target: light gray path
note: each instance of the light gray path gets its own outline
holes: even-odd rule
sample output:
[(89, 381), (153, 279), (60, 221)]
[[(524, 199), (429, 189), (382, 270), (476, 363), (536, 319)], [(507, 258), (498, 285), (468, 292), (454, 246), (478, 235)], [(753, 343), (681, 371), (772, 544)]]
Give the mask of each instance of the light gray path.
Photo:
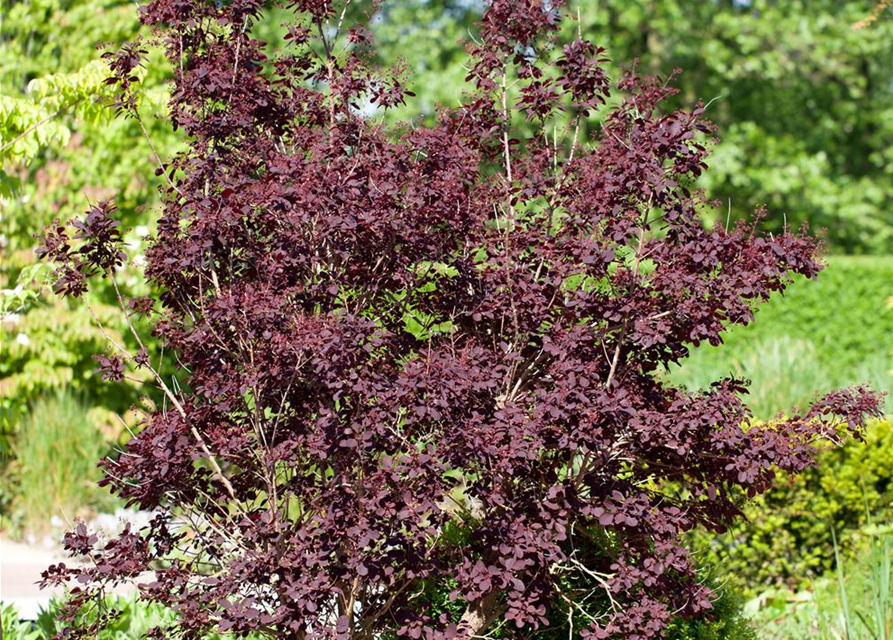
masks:
[[(52, 564), (64, 562), (70, 566), (77, 563), (67, 558), (60, 548), (51, 548), (11, 541), (5, 534), (0, 533), (0, 603), (14, 605), (22, 620), (36, 620), (41, 609), (47, 608), (52, 598), (64, 596), (64, 588), (40, 589), (41, 574)], [(118, 595), (129, 595), (135, 593), (136, 585), (119, 585), (111, 593)], [(135, 581), (140, 582), (154, 579), (154, 575), (148, 572)]]
[(5, 604), (13, 604), (23, 619), (36, 619), (39, 610), (47, 605), (53, 595), (62, 595), (62, 590), (41, 590), (37, 584), (40, 580), (41, 573), (50, 565), (65, 560), (61, 554), (48, 549), (10, 541), (6, 535), (0, 534), (0, 600)]

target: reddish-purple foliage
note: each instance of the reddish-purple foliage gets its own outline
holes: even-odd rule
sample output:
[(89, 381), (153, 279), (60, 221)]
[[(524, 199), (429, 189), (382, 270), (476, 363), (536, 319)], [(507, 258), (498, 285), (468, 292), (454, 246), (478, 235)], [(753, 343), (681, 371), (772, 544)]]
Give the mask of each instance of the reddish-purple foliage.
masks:
[[(190, 148), (166, 165), (165, 206), (146, 272), (162, 293), (155, 333), (182, 363), (180, 389), (163, 386), (169, 408), (151, 415), (118, 459), (105, 465), (108, 485), (127, 501), (160, 514), (147, 529), (100, 543), (81, 527), (65, 540), (70, 550), (93, 563), (47, 572), (48, 584), (78, 577), (80, 605), (98, 589), (154, 571), (141, 597), (171, 606), (181, 614), (177, 628), (161, 633), (191, 637), (205, 630), (260, 631), (278, 638), (464, 637), (485, 634), (503, 621), (502, 634), (525, 636), (546, 624), (566, 624), (572, 600), (576, 632), (591, 638), (654, 638), (672, 615), (708, 611), (712, 594), (699, 582), (680, 535), (698, 525), (719, 531), (738, 518), (741, 499), (768, 488), (774, 469), (796, 472), (811, 464), (816, 440), (858, 433), (865, 417), (878, 411), (878, 399), (863, 388), (829, 394), (807, 411), (768, 425), (755, 424), (739, 398), (743, 383), (726, 379), (695, 395), (669, 385), (662, 371), (698, 343), (718, 344), (725, 326), (750, 322), (755, 306), (785, 288), (792, 273), (814, 278), (820, 269), (814, 241), (802, 233), (763, 238), (748, 227), (703, 229), (700, 214), (707, 205), (691, 185), (706, 166), (704, 108), (662, 114), (659, 104), (672, 92), (663, 81), (627, 75), (610, 101), (602, 49), (583, 40), (553, 47), (561, 16), (556, 2), (493, 0), (470, 49), (470, 91), (461, 107), (442, 111), (435, 126), (390, 130), (366, 114), (370, 103), (392, 108), (409, 95), (397, 72), (380, 75), (371, 66), (369, 29), (344, 23), (344, 2), (298, 1), (286, 51), (271, 59), (249, 34), (263, 7), (258, 0), (154, 0), (145, 7), (143, 22), (160, 27), (175, 74), (170, 118), (189, 137)], [(48, 233), (46, 254), (62, 263), (60, 290), (79, 294), (87, 277), (120, 264), (120, 238), (108, 205), (98, 205), (80, 228), (85, 248), (75, 250), (59, 226)], [(140, 49), (132, 47), (112, 59), (127, 112)], [(103, 358), (105, 376), (122, 376), (121, 358)], [(153, 314), (150, 299), (125, 305), (129, 314)], [(590, 135), (578, 126), (591, 113), (601, 125)], [(134, 366), (152, 367), (143, 349), (129, 357)], [(555, 121), (569, 122), (561, 139), (552, 134)]]

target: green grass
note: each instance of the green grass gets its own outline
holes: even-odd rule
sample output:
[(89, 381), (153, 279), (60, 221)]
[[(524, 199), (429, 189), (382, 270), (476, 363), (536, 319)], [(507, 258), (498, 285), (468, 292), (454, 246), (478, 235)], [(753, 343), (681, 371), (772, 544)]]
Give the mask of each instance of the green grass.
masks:
[[(796, 407), (804, 408), (810, 404), (817, 394), (858, 383), (868, 383), (877, 391), (893, 392), (893, 357), (882, 351), (867, 356), (865, 360), (857, 364), (833, 366), (821, 358), (813, 341), (782, 334), (777, 337), (756, 335), (751, 343), (741, 342), (716, 349), (710, 348), (698, 349), (678, 367), (671, 371), (671, 380), (692, 390), (704, 388), (717, 379), (732, 375), (750, 380), (749, 391), (745, 401), (758, 418), (769, 419), (782, 411), (787, 412)], [(886, 405), (889, 412), (891, 406), (889, 394)]]
[(13, 496), (11, 509), (17, 530), (22, 532), (43, 533), (48, 529), (52, 516), (58, 516), (66, 521), (103, 508), (113, 509), (116, 503), (108, 493), (96, 485), (102, 474), (96, 465), (109, 449), (103, 433), (89, 416), (89, 407), (70, 394), (60, 394), (39, 399), (18, 425), (13, 445), (14, 460), (12, 464), (10, 477), (3, 479), (11, 483), (10, 492)]
[[(832, 257), (817, 281), (797, 280), (783, 296), (777, 296), (760, 308), (751, 326), (733, 328), (725, 335), (725, 344), (718, 347), (700, 347), (670, 372), (671, 379), (691, 389), (703, 388), (720, 377), (734, 375), (751, 380), (750, 394), (746, 401), (757, 417), (766, 419), (795, 405), (805, 407), (815, 394), (856, 383), (868, 382), (878, 391), (893, 391), (893, 256), (879, 257)], [(888, 396), (886, 409), (893, 407)]]

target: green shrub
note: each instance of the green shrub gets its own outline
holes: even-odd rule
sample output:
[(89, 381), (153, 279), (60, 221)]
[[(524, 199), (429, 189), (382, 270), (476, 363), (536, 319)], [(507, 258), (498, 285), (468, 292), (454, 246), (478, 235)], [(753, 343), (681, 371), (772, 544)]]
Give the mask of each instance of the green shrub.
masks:
[(39, 640), (41, 637), (40, 630), (29, 622), (20, 620), (16, 609), (11, 605), (4, 605), (0, 602), (0, 636), (5, 640)]
[(815, 639), (821, 638), (823, 622), (820, 616), (820, 606), (827, 606), (826, 602), (818, 603), (818, 596), (825, 597), (828, 579), (823, 578), (816, 586), (817, 590), (805, 590), (796, 592), (783, 588), (768, 589), (746, 603), (744, 607), (745, 616), (756, 631), (759, 640), (802, 640), (806, 638)]
[(682, 618), (678, 618), (670, 624), (666, 632), (666, 640), (756, 640), (757, 636), (753, 627), (743, 614), (744, 598), (737, 592), (728, 588), (719, 588), (719, 598), (713, 603), (714, 607), (709, 618), (695, 620)]
[(772, 490), (752, 501), (747, 510), (748, 521), (722, 536), (695, 534), (693, 542), (695, 548), (710, 565), (723, 567), (724, 574), (731, 575), (734, 582), (752, 594), (762, 586), (779, 585), (795, 588), (804, 587), (834, 567), (834, 552), (830, 532), (833, 525), (838, 534), (842, 552), (847, 559), (854, 555), (860, 530), (867, 522), (866, 512), (883, 516), (890, 513), (893, 479), (893, 420), (871, 424), (864, 443), (852, 442), (844, 447), (822, 452), (817, 466), (794, 478), (779, 476)]
[(760, 309), (756, 320), (751, 327), (737, 328), (729, 333), (726, 347), (733, 350), (758, 337), (784, 335), (810, 341), (815, 345), (817, 358), (822, 364), (836, 367), (857, 368), (881, 351), (888, 356), (893, 348), (893, 310), (890, 306), (890, 299), (893, 294), (893, 256), (860, 257), (848, 256), (833, 256), (828, 259), (828, 266), (815, 281), (804, 280), (796, 282), (787, 289), (783, 297), (777, 297)]
[[(119, 612), (115, 622), (100, 633), (96, 640), (141, 640), (152, 627), (162, 626), (174, 618), (174, 614), (157, 606), (147, 606), (132, 597), (108, 597), (103, 605)], [(3, 618), (3, 640), (46, 640), (55, 636), (64, 629), (58, 620), (57, 609), (60, 603), (53, 601), (48, 608), (41, 611), (37, 621), (20, 621), (17, 611), (10, 605), (0, 607), (0, 614)]]
[(96, 485), (102, 475), (96, 465), (107, 451), (109, 446), (103, 433), (87, 406), (70, 394), (60, 394), (39, 399), (16, 429), (16, 436), (13, 442), (14, 461), (11, 467), (12, 485), (12, 512), (22, 529), (33, 532), (43, 532), (54, 515), (69, 519), (96, 508), (115, 506), (113, 498)]

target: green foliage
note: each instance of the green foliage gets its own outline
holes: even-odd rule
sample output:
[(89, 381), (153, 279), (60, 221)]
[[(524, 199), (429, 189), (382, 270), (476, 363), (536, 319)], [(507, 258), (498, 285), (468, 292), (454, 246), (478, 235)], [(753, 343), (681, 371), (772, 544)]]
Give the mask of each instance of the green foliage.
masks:
[(466, 58), (460, 42), (468, 40), (483, 3), (469, 0), (411, 0), (407, 2), (392, 2), (384, 5), (380, 22), (375, 26), (375, 37), (379, 55), (384, 63), (390, 63), (399, 58), (405, 58), (410, 84), (417, 97), (409, 100), (407, 104), (387, 115), (393, 122), (401, 122), (412, 116), (431, 121), (439, 107), (456, 107), (459, 96), (456, 88), (464, 85)]
[(744, 599), (740, 594), (728, 588), (719, 588), (720, 597), (713, 603), (713, 610), (708, 618), (698, 619), (677, 618), (669, 626), (666, 632), (666, 640), (757, 640), (756, 632), (743, 613)]
[[(52, 145), (63, 147), (70, 141), (71, 131), (60, 117), (69, 114), (94, 123), (106, 120), (109, 115), (103, 104), (110, 99), (109, 91), (102, 81), (108, 76), (106, 66), (99, 61), (94, 61), (73, 73), (49, 75), (29, 82), (26, 97), (0, 96), (0, 127), (5, 141), (0, 148), (0, 163), (6, 158), (28, 161), (36, 157), (42, 148)], [(2, 184), (11, 184), (7, 180)]]
[[(51, 512), (45, 508), (21, 508), (26, 504), (40, 505), (47, 496), (42, 496), (40, 488), (15, 477), (23, 465), (15, 460), (16, 456), (30, 456), (33, 465), (56, 464), (53, 438), (36, 438), (33, 428), (38, 427), (51, 434), (51, 426), (37, 423), (39, 413), (51, 401), (39, 399), (57, 394), (76, 394), (91, 411), (91, 419), (81, 435), (94, 435), (86, 441), (103, 440), (105, 436), (95, 431), (98, 424), (115, 426), (106, 429), (106, 436), (116, 436), (122, 427), (113, 414), (120, 414), (131, 424), (136, 421), (128, 411), (137, 398), (140, 382), (148, 375), (144, 372), (133, 372), (128, 380), (115, 384), (105, 383), (95, 372), (97, 365), (92, 356), (107, 349), (106, 333), (117, 341), (127, 343), (133, 338), (124, 330), (121, 310), (94, 297), (91, 311), (84, 306), (42, 296), (42, 286), (26, 282), (35, 269), (26, 268), (16, 289), (0, 291), (0, 477), (0, 510), (6, 514), (12, 502), (19, 505), (16, 516), (29, 513), (23, 527), (41, 529), (47, 524), (39, 519)], [(71, 449), (61, 451), (70, 467), (65, 467), (65, 478), (79, 491), (97, 479), (95, 450), (79, 448), (84, 443), (65, 439), (66, 443), (74, 442)], [(85, 453), (92, 455), (76, 463), (72, 458)], [(88, 471), (82, 478), (75, 475), (78, 471)], [(96, 318), (103, 324), (102, 330), (96, 323)]]
[(699, 348), (670, 373), (672, 379), (694, 390), (718, 377), (731, 374), (752, 380), (748, 404), (758, 417), (768, 419), (783, 410), (790, 410), (793, 405), (807, 406), (814, 391), (824, 392), (854, 383), (870, 382), (876, 390), (893, 391), (893, 257), (831, 257), (827, 268), (816, 281), (797, 281), (789, 288), (784, 297), (777, 297), (760, 309), (754, 322), (749, 327), (737, 327), (728, 332), (724, 346)]
[[(816, 281), (798, 281), (787, 290), (783, 299), (779, 299), (762, 308), (758, 320), (752, 328), (764, 335), (777, 335), (783, 323), (787, 326), (787, 335), (810, 340), (814, 343), (820, 363), (847, 366), (866, 361), (874, 352), (893, 349), (893, 309), (889, 303), (893, 293), (893, 257), (841, 257), (830, 257), (827, 266)], [(731, 334), (726, 341), (731, 346), (752, 339), (746, 328)]]
[(744, 609), (746, 616), (756, 630), (759, 640), (801, 640), (805, 638), (820, 638), (824, 629), (818, 607), (833, 606), (833, 602), (828, 601), (828, 588), (829, 580), (824, 578), (816, 583), (814, 590), (793, 591), (783, 588), (770, 588), (746, 603)]
[[(855, 608), (851, 607), (844, 565), (837, 552), (838, 548), (835, 540), (835, 551), (837, 563), (838, 590), (841, 606), (840, 612), (843, 619), (843, 629), (848, 640), (890, 640), (893, 636), (893, 593), (890, 588), (893, 577), (893, 536), (888, 532), (874, 532), (869, 549), (867, 576), (861, 601)], [(833, 635), (842, 636), (839, 623), (836, 627), (832, 621), (828, 625)]]
[(724, 574), (732, 577), (733, 581), (751, 594), (765, 585), (778, 584), (793, 588), (804, 587), (835, 567), (835, 551), (830, 532), (832, 526), (838, 533), (841, 552), (848, 560), (858, 552), (861, 528), (867, 524), (867, 513), (890, 514), (893, 480), (893, 421), (883, 421), (870, 425), (864, 443), (855, 442), (822, 453), (817, 466), (793, 478), (779, 477), (771, 490), (753, 501), (747, 509), (748, 522), (721, 536), (698, 534), (694, 535), (694, 547), (710, 565), (723, 567)]
[[(154, 158), (137, 122), (121, 119), (109, 122), (111, 113), (102, 108), (109, 98), (108, 87), (102, 83), (109, 73), (95, 48), (108, 41), (115, 46), (139, 35), (138, 15), (134, 5), (113, 0), (35, 0), (27, 2), (14, 1), (4, 4), (2, 43), (0, 50), (0, 79), (7, 120), (0, 116), (0, 136), (8, 147), (0, 155), (0, 164), (14, 188), (3, 193), (2, 236), (0, 247), (5, 259), (0, 278), (14, 283), (18, 270), (33, 262), (34, 235), (55, 217), (66, 219), (83, 211), (88, 201), (115, 195), (126, 224), (149, 220), (144, 209), (157, 201)], [(159, 52), (151, 48), (146, 70), (138, 70), (145, 123), (155, 145), (165, 156), (174, 149), (174, 138), (169, 124), (150, 116), (165, 107), (168, 70)], [(18, 140), (28, 127), (55, 113), (54, 117)]]
[[(148, 604), (140, 600), (134, 595), (129, 596), (107, 596), (103, 603), (104, 609), (116, 611), (117, 619), (113, 624), (99, 632), (95, 640), (142, 640), (153, 627), (164, 628), (177, 618), (175, 613), (156, 604)], [(58, 618), (58, 611), (61, 603), (53, 600), (47, 609), (41, 611), (37, 621), (21, 621), (13, 606), (0, 604), (0, 616), (2, 616), (2, 640), (48, 640), (63, 630), (63, 625)], [(203, 635), (200, 640), (232, 640), (233, 636), (226, 634)], [(260, 640), (263, 636), (256, 633), (241, 637), (245, 640)], [(84, 612), (89, 621), (91, 614), (95, 619), (95, 613)]]
[[(114, 623), (102, 629), (95, 640), (135, 640), (144, 638), (146, 633), (154, 627), (163, 627), (173, 621), (176, 617), (174, 613), (157, 605), (147, 604), (134, 597), (107, 596), (102, 606), (107, 610), (115, 612), (116, 619)], [(38, 638), (51, 638), (63, 631), (64, 627), (57, 617), (58, 602), (51, 602), (49, 608), (41, 612), (37, 620)], [(92, 609), (83, 614), (88, 625), (95, 617), (95, 613)]]
[[(129, 384), (110, 387), (94, 374), (96, 366), (90, 355), (103, 352), (108, 342), (88, 310), (82, 306), (56, 300), (36, 312), (27, 313), (14, 318), (6, 317), (9, 339), (0, 344), (0, 397), (12, 403), (52, 391), (67, 389), (101, 402), (118, 411), (125, 411), (133, 394)], [(120, 310), (109, 305), (93, 308), (103, 325), (109, 325), (108, 334), (120, 343), (125, 338), (120, 329), (115, 328), (119, 321)]]
[(103, 416), (69, 394), (52, 395), (37, 401), (28, 415), (18, 426), (19, 437), (14, 440), (13, 451), (15, 459), (10, 470), (15, 489), (12, 504), (13, 518), (25, 529), (38, 532), (44, 530), (53, 515), (70, 519), (101, 507), (114, 507), (113, 498), (96, 485), (101, 473), (96, 465), (108, 450), (107, 438), (100, 427)]
[(6, 640), (39, 640), (41, 637), (40, 630), (36, 628), (32, 623), (20, 620), (16, 609), (11, 605), (3, 605), (0, 602), (0, 636)]
[[(108, 74), (96, 51), (97, 44), (110, 41), (118, 43), (134, 36), (138, 28), (136, 12), (129, 5), (111, 0), (38, 0), (26, 3), (13, 1), (4, 6), (2, 41), (0, 49), (0, 85), (4, 90), (0, 100), (0, 163), (5, 178), (2, 196), (10, 198), (21, 177), (15, 164), (25, 165), (38, 158), (44, 149), (63, 149), (68, 145), (73, 132), (84, 123), (107, 125), (111, 115), (104, 107), (111, 97), (110, 88), (103, 83)], [(59, 30), (55, 25), (65, 25), (66, 29)]]
[(893, 34), (893, 22), (878, 23), (876, 30), (855, 30), (851, 26), (871, 9), (871, 0), (824, 0), (691, 2), (643, 0), (609, 0), (599, 3), (587, 26), (601, 30), (604, 43), (618, 60), (638, 55), (648, 71), (666, 73), (677, 67), (687, 70), (676, 80), (682, 91), (679, 100), (714, 100), (707, 112), (719, 126), (721, 139), (703, 182), (709, 194), (730, 208), (733, 218), (745, 215), (764, 203), (771, 213), (765, 224), (772, 229), (807, 221), (815, 228), (827, 228), (831, 247), (842, 253), (883, 252), (889, 250), (893, 225), (889, 164), (893, 145), (893, 101), (891, 97), (893, 65), (889, 43)]
[[(0, 56), (0, 250), (0, 475), (11, 469), (9, 458), (18, 445), (15, 430), (39, 396), (66, 388), (105, 412), (124, 412), (136, 398), (136, 385), (101, 386), (93, 357), (108, 345), (86, 308), (61, 304), (46, 293), (46, 265), (38, 265), (34, 253), (37, 235), (55, 218), (66, 220), (82, 214), (90, 202), (114, 196), (125, 225), (136, 227), (126, 235), (135, 262), (119, 272), (119, 283), (129, 294), (146, 295), (138, 261), (156, 212), (158, 178), (154, 175), (157, 162), (139, 123), (132, 119), (114, 119), (102, 106), (108, 101), (107, 72), (96, 46), (106, 41), (117, 45), (139, 35), (138, 14), (133, 4), (114, 0), (14, 0), (3, 4)], [(151, 47), (146, 70), (139, 69), (141, 116), (152, 143), (164, 157), (176, 150), (176, 140), (169, 123), (152, 116), (165, 109), (169, 71), (158, 51)], [(86, 299), (107, 331), (117, 340), (131, 341), (110, 285), (90, 293)], [(8, 503), (10, 482), (4, 481), (0, 504)]]

